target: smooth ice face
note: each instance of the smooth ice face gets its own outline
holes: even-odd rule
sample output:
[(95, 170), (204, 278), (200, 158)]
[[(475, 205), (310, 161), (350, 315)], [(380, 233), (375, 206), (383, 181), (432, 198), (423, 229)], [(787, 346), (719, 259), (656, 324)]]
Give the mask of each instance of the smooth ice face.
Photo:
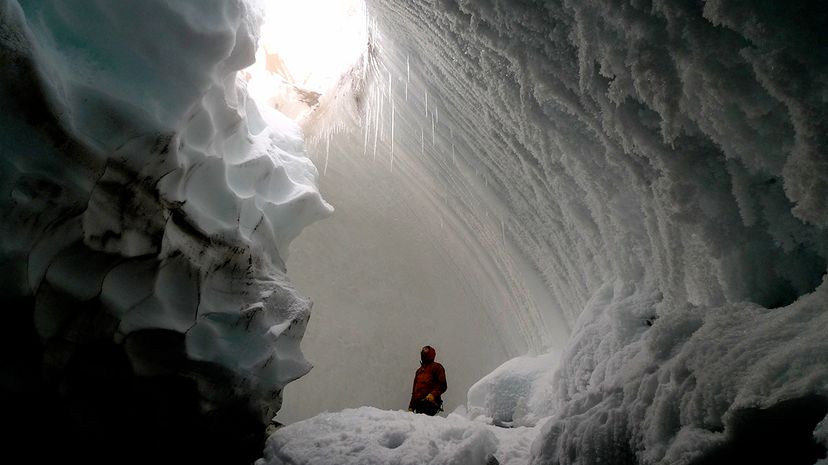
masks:
[[(303, 227), (333, 211), (316, 190), (317, 171), (305, 156), (299, 127), (286, 117), (251, 100), (235, 73), (253, 61), (260, 15), (255, 4), (244, 1), (179, 2), (173, 1), (74, 2), (5, 0), (1, 3), (3, 91), (2, 155), (3, 269), (11, 275), (4, 287), (6, 297), (20, 300), (20, 312), (34, 312), (34, 329), (59, 362), (45, 366), (47, 378), (79, 386), (70, 392), (83, 392), (89, 373), (77, 370), (96, 356), (92, 346), (117, 354), (97, 372), (124, 372), (124, 384), (109, 388), (106, 396), (128, 395), (136, 386), (171, 383), (178, 387), (158, 388), (161, 395), (190, 397), (170, 401), (174, 407), (154, 418), (151, 410), (124, 421), (146, 426), (141, 434), (152, 435), (153, 421), (173, 425), (207, 414), (214, 418), (235, 414), (240, 432), (269, 420), (281, 404), (281, 388), (311, 369), (298, 348), (312, 304), (293, 289), (284, 276), (288, 246)], [(195, 425), (179, 434), (193, 438), (201, 429), (214, 451), (225, 447), (206, 436), (231, 425)], [(91, 418), (107, 404), (77, 399), (76, 406)], [(102, 420), (101, 434), (110, 434), (118, 429)], [(250, 452), (250, 444), (238, 442), (226, 447)], [(185, 447), (171, 435), (166, 441)]]

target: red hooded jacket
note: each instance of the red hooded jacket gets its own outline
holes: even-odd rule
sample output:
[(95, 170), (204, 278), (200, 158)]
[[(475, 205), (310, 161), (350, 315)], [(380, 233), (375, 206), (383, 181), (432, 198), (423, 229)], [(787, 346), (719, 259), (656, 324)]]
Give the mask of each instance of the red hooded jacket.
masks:
[(445, 371), (442, 365), (434, 360), (436, 352), (433, 348), (427, 346), (421, 353), (421, 365), (416, 372), (413, 384), (412, 395), (409, 405), (409, 409), (413, 409), (416, 402), (423, 399), (429, 394), (433, 395), (438, 405), (442, 403), (441, 398), (441, 394), (447, 390)]

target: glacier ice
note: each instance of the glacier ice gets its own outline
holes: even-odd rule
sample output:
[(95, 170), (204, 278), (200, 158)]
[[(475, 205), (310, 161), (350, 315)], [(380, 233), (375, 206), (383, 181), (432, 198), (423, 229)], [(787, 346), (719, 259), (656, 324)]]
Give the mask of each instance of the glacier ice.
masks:
[[(798, 404), (824, 414), (826, 348), (816, 336), (825, 326), (826, 235), (823, 212), (824, 190), (825, 59), (812, 48), (824, 42), (825, 10), (815, 1), (781, 6), (720, 2), (502, 2), (392, 2), (368, 1), (374, 36), (365, 83), (350, 88), (354, 108), (339, 113), (361, 113), (358, 142), (344, 135), (332, 140), (345, 153), (367, 153), (390, 169), (389, 107), (394, 108), (394, 172), (389, 174), (451, 224), (446, 233), (461, 236), (479, 259), (458, 258), (474, 276), (480, 263), (491, 264), (495, 278), (480, 289), (510, 296), (510, 304), (489, 311), (505, 341), (520, 340), (536, 354), (551, 347), (562, 354), (559, 365), (549, 361), (549, 373), (532, 372), (521, 359), (493, 374), (469, 394), (470, 413), (483, 412), (502, 422), (520, 412), (505, 389), (489, 388), (511, 377), (529, 393), (543, 387), (549, 398), (531, 414), (547, 420), (533, 448), (532, 463), (711, 463), (739, 450), (740, 436), (760, 433), (742, 428), (743, 418), (783, 418), (813, 428), (819, 419), (797, 418)], [(385, 90), (397, 78), (407, 83), (397, 96)], [(554, 330), (561, 325), (570, 333), (564, 348)], [(305, 126), (311, 137), (321, 129)]]
[[(261, 450), (261, 427), (280, 408), (282, 387), (311, 369), (298, 347), (312, 303), (295, 291), (284, 276), (288, 245), (306, 225), (331, 213), (316, 187), (317, 171), (305, 155), (300, 130), (294, 122), (249, 98), (236, 72), (252, 62), (256, 47), (260, 7), (247, 1), (174, 2), (163, 1), (83, 2), (4, 0), (0, 5), (2, 28), (2, 188), (4, 300), (32, 319), (37, 338), (19, 341), (43, 356), (26, 369), (43, 369), (42, 377), (18, 379), (14, 389), (46, 396), (25, 415), (41, 425), (54, 422), (67, 431), (66, 446), (92, 459), (143, 440), (148, 446), (132, 459), (189, 453), (208, 461), (254, 459)], [(46, 413), (51, 401), (63, 408)], [(34, 432), (22, 427), (22, 437)]]

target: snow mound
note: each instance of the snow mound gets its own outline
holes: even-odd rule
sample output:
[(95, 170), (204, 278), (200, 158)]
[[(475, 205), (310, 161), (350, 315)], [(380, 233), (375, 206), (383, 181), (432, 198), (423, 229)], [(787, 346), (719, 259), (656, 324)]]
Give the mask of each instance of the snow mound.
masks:
[[(658, 297), (635, 286), (618, 282), (604, 287), (589, 304), (573, 334), (572, 342), (562, 357), (559, 375), (555, 380), (556, 410), (551, 420), (544, 424), (533, 447), (533, 464), (576, 464), (621, 463), (673, 464), (682, 463), (735, 463), (736, 458), (750, 458), (775, 457), (781, 462), (806, 463), (792, 458), (801, 451), (813, 461), (821, 451), (812, 444), (812, 431), (828, 411), (828, 343), (823, 336), (828, 317), (823, 308), (828, 291), (828, 282), (784, 309), (770, 310), (748, 303), (729, 305), (725, 308), (663, 308), (656, 312)], [(824, 427), (815, 433), (818, 440), (824, 442)]]
[(535, 426), (541, 418), (552, 415), (553, 399), (552, 378), (556, 370), (560, 355), (555, 350), (543, 355), (517, 357), (506, 362), (472, 386), (468, 392), (468, 414), (473, 418), (481, 415), (496, 425), (505, 426)]
[(446, 418), (428, 416), (399, 411), (385, 411), (368, 406), (335, 413), (326, 413), (279, 429), (268, 439), (264, 457), (257, 465), (295, 464), (332, 465), (426, 465), (460, 465), (513, 464), (526, 463), (530, 442), (534, 437), (533, 431), (527, 428), (505, 429), (470, 420), (459, 414), (449, 414)]

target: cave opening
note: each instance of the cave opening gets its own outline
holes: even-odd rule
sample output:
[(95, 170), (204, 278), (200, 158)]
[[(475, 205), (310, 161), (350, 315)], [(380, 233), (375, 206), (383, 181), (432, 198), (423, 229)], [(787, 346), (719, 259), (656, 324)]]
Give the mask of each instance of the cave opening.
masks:
[(259, 101), (274, 107), (288, 116), (298, 121), (308, 115), (318, 102), (321, 95), (332, 88), (343, 74), (356, 63), (367, 47), (366, 15), (363, 0), (273, 0), (266, 2), (264, 19), (260, 29), (260, 37), (255, 63), (245, 70), (243, 76), (247, 80), (249, 93)]

